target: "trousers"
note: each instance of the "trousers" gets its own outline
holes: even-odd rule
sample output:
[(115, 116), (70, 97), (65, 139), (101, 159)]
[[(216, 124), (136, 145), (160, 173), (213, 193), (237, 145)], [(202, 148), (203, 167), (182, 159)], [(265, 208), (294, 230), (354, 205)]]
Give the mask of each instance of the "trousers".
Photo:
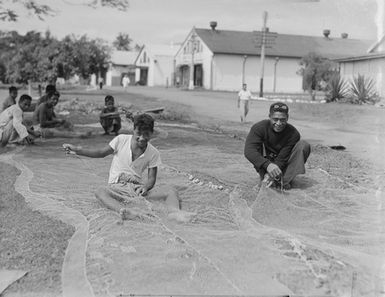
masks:
[(13, 123), (14, 122), (10, 121), (9, 122), (4, 128), (0, 130), (0, 145), (3, 146), (7, 145), (7, 143), (18, 143), (22, 141), (24, 139), (20, 138), (20, 137), (13, 125)]
[[(294, 147), (289, 158), (287, 166), (283, 173), (283, 182), (284, 186), (290, 184), (295, 177), (300, 174), (305, 174), (305, 164), (309, 156), (311, 151), (311, 147), (309, 143), (303, 140), (299, 140)], [(266, 174), (266, 169), (260, 168), (262, 169), (257, 169), (261, 182)]]

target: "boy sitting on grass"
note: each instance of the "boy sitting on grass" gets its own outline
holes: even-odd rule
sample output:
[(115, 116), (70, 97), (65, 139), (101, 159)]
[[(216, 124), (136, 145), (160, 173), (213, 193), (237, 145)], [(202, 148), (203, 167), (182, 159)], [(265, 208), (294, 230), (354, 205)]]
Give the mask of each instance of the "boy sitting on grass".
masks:
[[(135, 197), (144, 196), (151, 200), (164, 200), (168, 209), (170, 218), (185, 222), (190, 220), (194, 213), (185, 212), (180, 209), (180, 201), (177, 191), (174, 187), (166, 187), (162, 189), (153, 189), (156, 183), (158, 168), (161, 164), (160, 154), (158, 150), (149, 143), (154, 131), (154, 120), (149, 114), (141, 114), (134, 117), (134, 128), (133, 135), (120, 135), (115, 137), (109, 144), (104, 147), (95, 149), (88, 149), (68, 144), (63, 144), (63, 147), (67, 153), (74, 153), (85, 156), (95, 158), (103, 158), (112, 154), (113, 158), (110, 169), (108, 182), (108, 186), (98, 189), (95, 194), (96, 198), (108, 208), (118, 212), (123, 220), (136, 218), (142, 216), (141, 212), (127, 208), (124, 204), (128, 205)], [(147, 168), (148, 174), (148, 180), (143, 184), (142, 175)]]
[(105, 132), (105, 135), (109, 135), (112, 132), (116, 134), (114, 135), (118, 135), (118, 132), (121, 128), (121, 120), (120, 115), (118, 112), (117, 107), (114, 106), (114, 97), (108, 94), (105, 98), (105, 106), (102, 111), (100, 115), (100, 122)]
[(3, 111), (0, 115), (0, 148), (5, 147), (8, 143), (23, 144), (30, 144), (34, 142), (34, 137), (40, 137), (40, 132), (27, 128), (23, 123), (23, 112), (29, 109), (31, 105), (32, 98), (28, 95), (24, 94), (20, 98), (18, 103), (10, 106)]

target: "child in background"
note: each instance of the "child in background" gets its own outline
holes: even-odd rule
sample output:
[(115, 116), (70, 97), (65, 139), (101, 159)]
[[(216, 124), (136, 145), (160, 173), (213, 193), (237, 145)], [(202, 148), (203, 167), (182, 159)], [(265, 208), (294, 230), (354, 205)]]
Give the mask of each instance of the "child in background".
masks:
[(114, 97), (110, 95), (105, 96), (105, 106), (102, 111), (100, 115), (100, 122), (105, 132), (105, 135), (109, 135), (112, 132), (116, 134), (114, 135), (118, 135), (118, 133), (121, 128), (121, 120), (117, 107), (114, 106)]
[(18, 91), (16, 87), (15, 86), (11, 86), (9, 89), (9, 95), (4, 101), (2, 105), (2, 110), (1, 108), (0, 112), (5, 110), (6, 109), (10, 106), (16, 104), (16, 100), (18, 93)]

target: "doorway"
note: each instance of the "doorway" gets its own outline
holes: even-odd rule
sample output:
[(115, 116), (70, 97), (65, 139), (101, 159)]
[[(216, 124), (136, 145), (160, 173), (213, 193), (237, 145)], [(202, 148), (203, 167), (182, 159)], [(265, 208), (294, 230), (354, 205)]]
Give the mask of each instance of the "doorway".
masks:
[(203, 69), (202, 64), (196, 64), (198, 65), (194, 65), (194, 86), (201, 87), (203, 86)]
[(140, 74), (139, 85), (143, 85), (143, 86), (147, 85), (148, 75), (148, 68), (141, 68), (140, 70)]

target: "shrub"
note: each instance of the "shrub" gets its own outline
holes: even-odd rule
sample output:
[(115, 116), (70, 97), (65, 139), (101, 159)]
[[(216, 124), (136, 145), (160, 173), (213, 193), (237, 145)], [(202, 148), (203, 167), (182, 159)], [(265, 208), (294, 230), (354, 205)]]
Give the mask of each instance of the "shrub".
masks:
[(190, 115), (188, 109), (181, 107), (174, 106), (176, 107), (171, 107), (164, 110), (164, 111), (155, 117), (158, 119), (168, 121), (176, 121), (180, 122), (185, 123), (190, 121)]
[(371, 103), (372, 104), (376, 103), (380, 99), (376, 91), (375, 81), (371, 78), (366, 77), (363, 75), (358, 74), (358, 76), (354, 77), (350, 84), (349, 96), (352, 103), (355, 104)]
[(325, 98), (327, 102), (333, 102), (338, 101), (348, 96), (348, 86), (346, 81), (341, 77), (339, 73), (334, 73), (330, 78), (327, 85), (326, 90), (326, 98)]
[(311, 96), (311, 100), (315, 100), (316, 95), (316, 91), (321, 90), (320, 86), (322, 81), (328, 81), (329, 77), (336, 70), (333, 70), (337, 67), (336, 63), (316, 53), (313, 52), (309, 53), (301, 59), (300, 64), (301, 68), (296, 72), (303, 77), (303, 90), (307, 90)]

